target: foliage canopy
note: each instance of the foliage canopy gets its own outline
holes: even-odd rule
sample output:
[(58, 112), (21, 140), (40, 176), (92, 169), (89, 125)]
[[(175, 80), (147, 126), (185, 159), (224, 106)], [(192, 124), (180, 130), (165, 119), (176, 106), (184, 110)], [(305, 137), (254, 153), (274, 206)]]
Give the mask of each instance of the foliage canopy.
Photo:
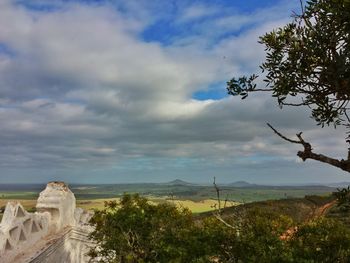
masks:
[[(294, 14), (294, 20), (283, 27), (277, 29), (267, 33), (261, 37), (259, 42), (265, 45), (266, 60), (260, 67), (264, 76), (263, 80), (267, 85), (263, 88), (258, 88), (256, 83), (257, 75), (245, 76), (231, 79), (227, 84), (228, 93), (235, 96), (240, 95), (244, 100), (250, 92), (259, 91), (270, 91), (277, 99), (279, 106), (308, 106), (311, 110), (311, 117), (321, 126), (333, 124), (335, 128), (339, 125), (347, 127), (349, 133), (350, 129), (349, 107), (350, 93), (350, 0), (309, 0), (300, 15)], [(300, 133), (297, 140), (287, 140), (294, 143), (298, 143), (304, 145), (304, 152), (299, 152), (298, 156), (305, 160), (309, 158), (330, 164), (350, 172), (350, 160), (341, 163), (341, 160), (324, 158), (328, 156), (313, 154), (311, 150), (311, 145), (303, 140)], [(275, 130), (274, 131), (284, 139), (287, 139)], [(348, 133), (347, 142), (350, 143), (350, 138)]]
[[(91, 221), (96, 230), (90, 235), (96, 246), (92, 247), (89, 254), (94, 262), (114, 262), (127, 263), (158, 262), (163, 263), (174, 262), (178, 263), (223, 262), (328, 262), (347, 262), (350, 257), (350, 230), (337, 220), (322, 218), (299, 224), (294, 223), (288, 216), (258, 209), (249, 210), (236, 217), (230, 217), (225, 219), (228, 224), (224, 224), (216, 217), (210, 216), (201, 220), (195, 219), (187, 209), (179, 209), (168, 203), (156, 205), (151, 203), (146, 199), (137, 195), (124, 195), (120, 202), (107, 202), (104, 210), (96, 212)], [(286, 235), (290, 229), (298, 230)]]
[[(281, 28), (265, 34), (260, 39), (260, 43), (265, 44), (266, 60), (260, 67), (265, 74), (266, 90), (272, 91), (273, 96), (277, 98), (278, 102), (281, 106), (286, 105), (297, 106), (304, 105), (312, 107), (312, 116), (320, 125), (331, 124), (338, 125), (346, 121), (344, 117), (350, 97), (350, 0), (311, 0), (301, 15), (294, 15), (294, 21)], [(234, 78), (228, 82), (228, 92), (233, 95), (241, 95), (244, 99), (249, 92), (257, 89), (254, 80), (258, 77), (254, 75), (250, 77)], [(288, 97), (298, 97), (292, 102), (288, 102)]]

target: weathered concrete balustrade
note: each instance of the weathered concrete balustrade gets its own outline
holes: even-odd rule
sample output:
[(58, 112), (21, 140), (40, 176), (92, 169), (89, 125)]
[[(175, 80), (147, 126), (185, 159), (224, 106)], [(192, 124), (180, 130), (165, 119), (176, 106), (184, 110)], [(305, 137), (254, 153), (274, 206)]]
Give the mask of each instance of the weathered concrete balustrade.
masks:
[(4, 213), (0, 226), (0, 262), (5, 263), (38, 262), (63, 263), (83, 263), (88, 261), (87, 253), (91, 244), (88, 235), (93, 229), (87, 224), (93, 213), (76, 207), (76, 200), (74, 195), (65, 183), (61, 182), (50, 182), (40, 194), (36, 206), (36, 213), (28, 213), (19, 202), (9, 202), (6, 207)]

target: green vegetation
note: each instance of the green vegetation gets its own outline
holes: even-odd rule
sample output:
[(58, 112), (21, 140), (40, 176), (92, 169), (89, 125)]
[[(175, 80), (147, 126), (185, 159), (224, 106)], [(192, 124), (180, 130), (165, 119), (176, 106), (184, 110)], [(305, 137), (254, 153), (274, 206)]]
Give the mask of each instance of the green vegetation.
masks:
[[(137, 193), (148, 198), (155, 203), (170, 202), (174, 202), (179, 206), (188, 208), (195, 213), (199, 213), (213, 210), (216, 202), (216, 192), (213, 186), (206, 186), (184, 183), (175, 185), (167, 184), (138, 184), (104, 185), (73, 185), (71, 189), (74, 193), (77, 199), (77, 206), (88, 210), (95, 209), (103, 209), (105, 201), (117, 200), (125, 193)], [(268, 200), (273, 200), (282, 199), (287, 200), (297, 198), (301, 198), (308, 194), (315, 195), (328, 195), (336, 189), (324, 186), (265, 186), (253, 185), (249, 187), (238, 187), (226, 185), (220, 187), (221, 196), (228, 200), (227, 206), (237, 205), (237, 203), (247, 203)], [(0, 191), (0, 207), (4, 208), (7, 202), (11, 200), (18, 200), (27, 210), (31, 210), (35, 207), (37, 198), (42, 187), (35, 190), (29, 190), (22, 186), (22, 189), (18, 190), (9, 189)]]
[(320, 218), (307, 224), (300, 226), (290, 240), (289, 246), (291, 247), (292, 254), (294, 258), (299, 259), (295, 262), (349, 262), (350, 254), (350, 229), (337, 220), (324, 218)]
[[(173, 184), (158, 184), (154, 183), (144, 184), (126, 184), (104, 185), (74, 185), (70, 188), (74, 193), (77, 199), (77, 206), (88, 210), (97, 209), (103, 209), (105, 201), (118, 200), (125, 193), (137, 193), (148, 198), (155, 203), (169, 202), (174, 203), (178, 206), (188, 208), (194, 213), (200, 213), (213, 210), (216, 203), (216, 192), (213, 186), (207, 186), (191, 184), (184, 182)], [(308, 194), (317, 195), (329, 195), (335, 188), (323, 186), (265, 186), (253, 185), (242, 187), (224, 185), (220, 187), (221, 195), (228, 200), (227, 206), (234, 206), (240, 203), (247, 203), (266, 200), (273, 200), (282, 199), (287, 200), (297, 198), (301, 198)], [(0, 190), (0, 207), (4, 208), (9, 200), (17, 200), (29, 211), (34, 211), (39, 192), (42, 191), (43, 186), (37, 186), (37, 187), (21, 185), (21, 189), (13, 189), (9, 188)]]
[[(277, 210), (269, 209), (261, 209), (259, 205), (228, 214), (224, 217), (219, 214), (208, 214), (199, 218), (194, 218), (188, 209), (177, 209), (173, 204), (167, 203), (156, 205), (151, 203), (146, 199), (137, 195), (124, 195), (119, 202), (107, 202), (104, 210), (97, 211), (91, 222), (96, 228), (90, 237), (96, 241), (96, 247), (92, 248), (89, 254), (100, 262), (220, 262), (347, 262), (350, 257), (350, 229), (337, 220), (325, 218), (321, 215), (317, 215), (302, 222), (296, 222), (290, 217)], [(322, 205), (332, 199), (313, 197), (311, 199), (318, 200), (314, 204)]]
[[(269, 200), (249, 203), (231, 207), (226, 208), (222, 210), (220, 214), (223, 219), (229, 218), (233, 216), (238, 217), (243, 214), (248, 213), (252, 211), (259, 210), (267, 211), (270, 213), (281, 215), (288, 217), (292, 219), (294, 223), (299, 224), (303, 223), (314, 218), (321, 213), (323, 213), (322, 209), (326, 205), (334, 202), (335, 197), (331, 195), (323, 196), (316, 196), (306, 196), (303, 198), (295, 198), (275, 200)], [(205, 218), (213, 214), (212, 212), (200, 213), (196, 218), (201, 219)]]
[[(160, 197), (154, 198), (156, 197), (149, 196), (148, 198), (151, 203), (156, 204), (161, 204), (167, 202), (171, 203), (175, 205), (180, 208), (187, 208), (193, 213), (199, 213), (214, 210), (214, 206), (217, 204), (217, 200), (207, 199), (199, 201), (186, 200), (170, 199), (164, 197)], [(77, 201), (77, 206), (87, 210), (95, 210), (95, 209), (99, 210), (104, 208), (105, 202), (114, 201), (119, 201), (121, 198), (111, 198), (107, 199), (102, 199), (80, 200)], [(229, 206), (237, 205), (239, 203), (233, 203), (231, 202), (226, 205)]]
[(337, 205), (330, 208), (327, 214), (328, 219), (329, 218), (333, 218), (338, 220), (349, 227), (350, 227), (350, 187), (340, 189), (336, 192), (334, 192), (334, 195), (337, 199)]
[(38, 192), (26, 191), (0, 191), (0, 199), (11, 199), (15, 200), (19, 199), (24, 200), (30, 200), (37, 199), (39, 194)]
[[(147, 199), (138, 195), (125, 195), (117, 198), (77, 200), (78, 206), (86, 208), (99, 208), (91, 222), (96, 228), (91, 237), (100, 245), (91, 250), (90, 254), (97, 259), (103, 256), (103, 262), (232, 262), (346, 262), (350, 255), (350, 228), (343, 223), (344, 214), (336, 218), (331, 212), (340, 207), (332, 206), (329, 211), (322, 209), (329, 204), (333, 204), (336, 196), (328, 195), (319, 196), (311, 195), (304, 198), (283, 198), (279, 200), (267, 200), (248, 203), (232, 207), (227, 207), (219, 211), (194, 214), (183, 205), (178, 206), (178, 202), (197, 204), (193, 201), (175, 199), (168, 196), (159, 197), (151, 196)], [(221, 187), (226, 190), (252, 193), (257, 192), (271, 193), (278, 190), (282, 193), (286, 189), (253, 186), (256, 188)], [(21, 200), (27, 208), (31, 208), (35, 202), (31, 200)], [(287, 189), (293, 191), (307, 192), (307, 187), (299, 187), (303, 189)], [(215, 204), (216, 200), (210, 199), (211, 205)], [(107, 201), (107, 206), (102, 205)], [(183, 190), (185, 186), (178, 188)]]
[[(234, 78), (228, 82), (228, 93), (235, 96), (240, 95), (244, 100), (250, 92), (259, 91), (265, 91), (272, 92), (272, 96), (276, 98), (280, 107), (287, 106), (307, 106), (311, 111), (311, 117), (321, 126), (328, 125), (350, 127), (349, 110), (348, 105), (350, 98), (350, 0), (309, 0), (301, 15), (294, 15), (294, 20), (283, 27), (267, 33), (260, 38), (260, 43), (265, 44), (266, 60), (260, 67), (265, 77), (263, 81), (267, 84), (264, 88), (258, 88), (255, 82), (256, 76)], [(335, 159), (322, 154), (314, 153), (311, 144), (305, 141), (299, 132), (297, 140), (289, 139), (281, 134), (270, 125), (269, 125), (280, 137), (292, 143), (300, 144), (304, 149), (297, 154), (302, 160), (311, 159), (326, 163), (339, 168), (350, 173), (350, 154), (344, 159)], [(347, 137), (347, 143), (350, 143), (349, 131)]]
[[(78, 200), (100, 199), (121, 197), (125, 193), (138, 193), (143, 196), (148, 196), (156, 198), (186, 200), (199, 201), (216, 198), (216, 191), (212, 185), (205, 186), (199, 185), (178, 185), (156, 184), (123, 184), (121, 185), (99, 185), (91, 186), (91, 188), (72, 187), (72, 190)], [(323, 195), (328, 194), (335, 190), (334, 188), (326, 187), (325, 186), (293, 187), (256, 186), (250, 187), (240, 187), (226, 186), (219, 186), (222, 197), (234, 202), (250, 202), (273, 199), (303, 197), (306, 195)]]
[[(97, 211), (91, 222), (97, 229), (90, 235), (97, 243), (98, 247), (90, 251), (90, 255), (94, 258), (102, 256), (101, 262), (190, 262), (196, 252), (188, 250), (188, 245), (191, 245), (191, 234), (194, 227), (190, 211), (186, 209), (179, 209), (175, 206), (164, 203), (158, 205), (154, 205), (138, 195), (131, 196), (126, 194), (119, 202), (108, 202), (105, 210)], [(199, 257), (199, 253), (195, 256)]]
[[(151, 199), (163, 199), (190, 200), (196, 202), (209, 199), (216, 199), (216, 193), (215, 188), (211, 185), (205, 186), (201, 185), (179, 184), (175, 185), (167, 184), (160, 184), (150, 183), (148, 184), (125, 184), (103, 185), (74, 185), (70, 186), (77, 199), (82, 201), (91, 200), (115, 198), (121, 197), (125, 193), (138, 193), (143, 196), (147, 196)], [(227, 185), (219, 186), (221, 195), (231, 201), (241, 203), (269, 200), (294, 198), (303, 197), (306, 195), (327, 195), (337, 189), (325, 186), (268, 186), (252, 185), (248, 187), (239, 187)], [(25, 189), (17, 190), (7, 190), (9, 191), (0, 190), (0, 200), (36, 200), (40, 191), (42, 191), (42, 187), (35, 190), (29, 191), (23, 187)]]

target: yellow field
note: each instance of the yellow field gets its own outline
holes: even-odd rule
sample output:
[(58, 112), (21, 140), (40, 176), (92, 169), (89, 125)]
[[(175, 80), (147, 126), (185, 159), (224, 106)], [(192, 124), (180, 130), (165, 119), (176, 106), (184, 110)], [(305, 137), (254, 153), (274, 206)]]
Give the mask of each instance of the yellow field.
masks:
[(18, 199), (14, 200), (4, 199), (0, 199), (0, 207), (6, 206), (6, 204), (10, 201), (17, 201), (21, 203), (27, 211), (28, 210), (29, 210), (35, 207), (36, 205), (36, 200), (26, 200), (28, 199), (23, 200), (19, 199), (18, 201)]
[[(104, 206), (104, 202), (107, 201), (115, 200), (119, 200), (118, 198), (114, 198), (112, 199), (102, 199), (82, 200), (77, 200), (77, 207), (80, 207), (87, 210), (96, 209), (102, 209)], [(1, 199), (0, 200), (0, 207), (6, 206), (7, 202), (12, 201), (17, 201), (21, 203), (24, 207), (27, 210), (31, 210), (29, 209), (35, 208), (37, 200), (29, 200), (25, 199), (21, 200), (22, 199), (17, 200)]]
[[(173, 202), (179, 207), (184, 207), (189, 209), (194, 213), (198, 213), (215, 210), (216, 209), (218, 209), (218, 202), (215, 200), (209, 199), (205, 199), (207, 200), (203, 200), (195, 202), (190, 200), (178, 200), (170, 201), (168, 202)], [(227, 203), (226, 205), (227, 207), (231, 206), (238, 205), (238, 203)], [(224, 204), (222, 201), (221, 204), (222, 208), (224, 205)]]
[[(214, 210), (218, 203), (214, 200), (210, 199), (203, 200), (195, 202), (190, 200), (178, 200), (167, 200), (167, 201), (171, 203), (175, 203), (179, 207), (185, 207), (189, 209), (194, 213), (198, 213), (203, 212)], [(119, 198), (112, 198), (110, 199), (103, 199), (81, 200), (77, 200), (77, 206), (87, 210), (98, 209), (103, 209), (105, 201), (119, 200)], [(15, 200), (22, 204), (26, 210), (30, 210), (36, 206), (36, 200)], [(160, 203), (165, 201), (167, 199), (157, 198), (150, 198), (153, 203)], [(9, 200), (7, 199), (0, 199), (0, 207), (5, 206)], [(226, 204), (226, 206), (231, 206), (239, 204), (237, 203), (230, 203), (232, 202)], [(223, 207), (223, 201), (221, 205)]]
[[(217, 201), (210, 199), (203, 200), (196, 202), (189, 200), (166, 200), (162, 198), (148, 198), (150, 199), (152, 203), (160, 203), (166, 201), (171, 203), (175, 203), (178, 207), (185, 207), (189, 209), (194, 213), (198, 213), (215, 210), (215, 204), (217, 209)], [(104, 206), (104, 202), (107, 201), (115, 200), (119, 200), (118, 198), (114, 198), (112, 199), (105, 199), (83, 200), (78, 200), (77, 202), (77, 206), (87, 210), (94, 209), (102, 209)], [(232, 206), (240, 204), (238, 203), (231, 203), (231, 202), (226, 204), (226, 206)], [(222, 201), (221, 206), (223, 206), (224, 205)]]
[(103, 209), (104, 207), (104, 202), (107, 201), (119, 201), (119, 198), (112, 198), (108, 199), (99, 199), (81, 200), (77, 200), (77, 207), (80, 207), (86, 210), (99, 209)]

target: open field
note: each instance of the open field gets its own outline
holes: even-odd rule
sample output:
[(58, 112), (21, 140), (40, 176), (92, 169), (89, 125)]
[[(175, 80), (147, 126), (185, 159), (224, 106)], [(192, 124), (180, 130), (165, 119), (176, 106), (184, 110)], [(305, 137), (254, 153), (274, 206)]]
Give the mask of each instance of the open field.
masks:
[(28, 200), (37, 199), (38, 197), (38, 192), (31, 192), (23, 191), (25, 192), (15, 191), (0, 191), (0, 199), (6, 199), (17, 200), (19, 199), (24, 200)]
[[(148, 183), (144, 184), (127, 184), (105, 185), (70, 185), (70, 189), (74, 192), (77, 200), (89, 200), (115, 198), (122, 196), (125, 193), (138, 193), (144, 196), (151, 196), (155, 198), (171, 198), (181, 200), (185, 200), (200, 201), (208, 199), (216, 199), (216, 193), (215, 188), (211, 185), (177, 184), (163, 184)], [(219, 186), (222, 199), (227, 199), (231, 201), (242, 203), (267, 200), (294, 198), (302, 197), (306, 195), (326, 195), (336, 190), (335, 188), (324, 186), (264, 186), (254, 185), (247, 187), (236, 187), (227, 185)], [(30, 189), (26, 189), (24, 184), (18, 190), (16, 185), (8, 185), (4, 186), (0, 185), (0, 199), (37, 199), (39, 192), (43, 190), (44, 186), (40, 185), (34, 186), (32, 184)]]
[[(156, 203), (164, 202), (166, 201), (175, 203), (178, 207), (187, 207), (194, 213), (199, 213), (214, 210), (217, 203), (217, 194), (213, 186), (209, 185), (205, 186), (185, 183), (163, 184), (153, 184), (130, 184), (108, 185), (71, 185), (70, 188), (74, 193), (77, 199), (77, 206), (88, 210), (95, 209), (103, 209), (105, 201), (112, 200), (117, 200), (125, 193), (138, 193)], [(271, 200), (300, 198), (306, 195), (328, 195), (336, 189), (330, 187), (322, 186), (262, 186), (252, 185), (248, 187), (239, 187), (225, 185), (219, 186), (220, 190), (221, 200), (228, 200), (227, 206), (234, 206), (240, 203), (248, 203), (260, 201)], [(28, 211), (34, 211), (39, 192), (43, 190), (44, 185), (0, 185), (0, 207), (4, 207), (9, 200), (16, 200), (21, 202)]]
[[(175, 185), (146, 185), (142, 186), (134, 185), (126, 185), (122, 186), (94, 188), (92, 191), (87, 189), (82, 190), (72, 189), (78, 199), (85, 199), (108, 198), (120, 196), (124, 193), (139, 193), (146, 196), (152, 196), (164, 198), (164, 196), (171, 196), (176, 199), (185, 200), (200, 201), (206, 199), (216, 199), (216, 190), (211, 186)], [(298, 188), (292, 187), (279, 187), (245, 188), (241, 188), (222, 186), (220, 188), (220, 192), (223, 199), (227, 199), (238, 202), (249, 202), (273, 199), (279, 199), (301, 197), (308, 195), (321, 195), (328, 194), (334, 190), (334, 189), (323, 187)]]
[[(194, 213), (199, 213), (213, 210), (215, 209), (214, 205), (217, 204), (217, 200), (208, 199), (199, 201), (183, 200), (179, 200), (173, 199), (175, 200), (147, 197), (154, 203), (161, 203), (166, 201), (167, 202), (173, 203), (179, 207), (182, 207), (187, 208), (193, 212)], [(111, 198), (109, 199), (102, 199), (82, 200), (78, 200), (77, 202), (77, 206), (87, 210), (98, 209), (102, 209), (104, 206), (104, 202), (107, 201), (115, 200), (119, 201), (119, 198)], [(240, 204), (238, 203), (229, 203), (226, 205), (230, 206)]]
[[(190, 210), (194, 213), (199, 213), (214, 210), (215, 206), (218, 202), (212, 199), (208, 199), (199, 201), (183, 200), (177, 200), (175, 199), (173, 200), (158, 198), (147, 197), (154, 203), (158, 203), (167, 202), (173, 203), (180, 207), (188, 208)], [(105, 201), (110, 201), (114, 200), (118, 202), (119, 198), (107, 198), (105, 199), (95, 199), (81, 200), (77, 200), (77, 206), (87, 210), (99, 209), (103, 209)], [(35, 211), (36, 199), (17, 199), (16, 201), (20, 202), (24, 207), (28, 211)], [(13, 199), (0, 199), (0, 207), (6, 206), (7, 202)], [(236, 203), (229, 202), (227, 205), (228, 206), (236, 205), (240, 203)]]
[[(218, 201), (214, 199), (205, 199), (198, 201), (188, 200), (170, 199), (147, 197), (150, 200), (155, 203), (160, 203), (165, 201), (171, 203), (175, 204), (177, 207), (182, 208), (187, 208), (194, 213), (200, 213), (205, 212), (212, 211), (218, 208)], [(226, 202), (226, 207), (229, 207), (238, 205), (241, 203), (235, 202)], [(221, 201), (221, 207), (225, 206), (225, 201)]]

